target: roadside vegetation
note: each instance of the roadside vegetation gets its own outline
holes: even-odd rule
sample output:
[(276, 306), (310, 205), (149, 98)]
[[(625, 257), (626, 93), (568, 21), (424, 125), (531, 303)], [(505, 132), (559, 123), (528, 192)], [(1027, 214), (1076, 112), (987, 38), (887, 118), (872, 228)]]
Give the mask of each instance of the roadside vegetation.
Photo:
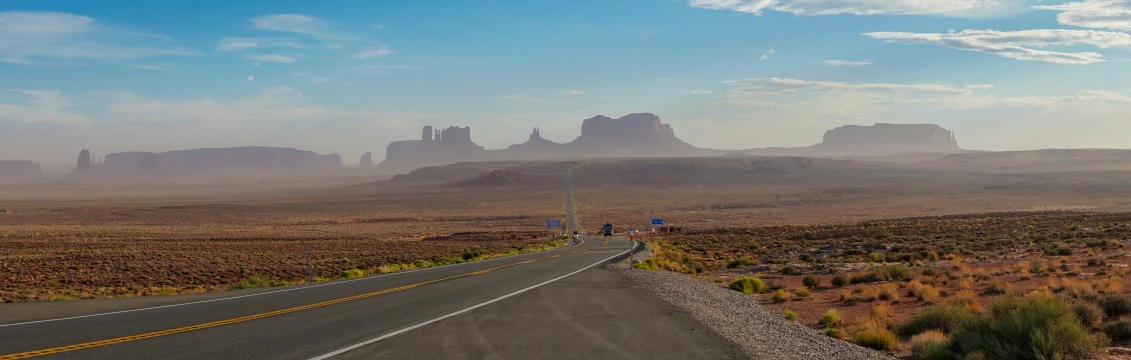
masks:
[(1047, 213), (1007, 213), (873, 221), (847, 225), (793, 226), (697, 231), (670, 235), (652, 242), (667, 256), (666, 261), (698, 264), (703, 270), (691, 271), (649, 266), (645, 268), (678, 271), (755, 297), (765, 305), (783, 312), (787, 318), (823, 331), (827, 335), (866, 347), (914, 359), (1083, 359), (1103, 357), (1109, 344), (1131, 344), (1131, 299), (1125, 290), (1131, 261), (1125, 241), (1131, 241), (1131, 214)]
[[(277, 258), (280, 253), (238, 254), (211, 253), (207, 250), (197, 250), (193, 256), (176, 256), (182, 268), (162, 280), (154, 277), (167, 269), (153, 269), (161, 263), (134, 261), (144, 254), (176, 253), (178, 247), (166, 245), (160, 251), (142, 250), (128, 257), (110, 257), (84, 264), (67, 265), (69, 270), (62, 273), (78, 275), (62, 280), (49, 279), (34, 286), (0, 286), (0, 303), (35, 301), (59, 301), (101, 298), (155, 296), (283, 286), (305, 283), (309, 277), (297, 241), (288, 244), (290, 253)], [(345, 257), (334, 257), (335, 250), (324, 247), (339, 245), (358, 247), (361, 243), (343, 244), (322, 241), (310, 245), (318, 250), (312, 257), (315, 282), (358, 278), (372, 275), (461, 263), (559, 248), (567, 244), (568, 236), (551, 239), (530, 240), (528, 233), (517, 236), (498, 233), (499, 241), (479, 234), (454, 234), (428, 241), (382, 243), (378, 248), (378, 256), (364, 257), (362, 261)], [(100, 249), (82, 249), (90, 243), (50, 257), (54, 267), (67, 264), (66, 260), (89, 261), (83, 252), (99, 253), (108, 251)], [(136, 282), (132, 285), (114, 286), (99, 286), (111, 276)], [(11, 267), (12, 254), (0, 269), (22, 273), (30, 270)], [(410, 256), (422, 257), (411, 261), (389, 261)], [(18, 276), (0, 279), (25, 284)], [(48, 274), (27, 274), (27, 279), (42, 277)], [(106, 272), (118, 265), (127, 271)], [(286, 263), (290, 266), (266, 266), (272, 263)], [(384, 249), (384, 245), (393, 245), (396, 249)], [(130, 244), (128, 248), (137, 249), (138, 244)], [(248, 277), (245, 272), (256, 274)], [(146, 272), (132, 270), (152, 270)], [(469, 236), (477, 237), (470, 241)]]

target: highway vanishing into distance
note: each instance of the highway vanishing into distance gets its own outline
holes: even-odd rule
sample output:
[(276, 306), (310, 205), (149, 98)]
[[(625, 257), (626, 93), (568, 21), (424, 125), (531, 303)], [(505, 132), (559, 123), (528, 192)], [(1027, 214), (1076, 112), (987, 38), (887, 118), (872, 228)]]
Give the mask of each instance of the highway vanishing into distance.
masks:
[(687, 314), (632, 285), (629, 280), (602, 265), (628, 252), (635, 243), (615, 238), (583, 237), (581, 244), (538, 253), (349, 280), (247, 292), (236, 291), (208, 297), (179, 296), (38, 303), (0, 304), (0, 360), (28, 358), (59, 359), (298, 359), (359, 358), (728, 358), (741, 357), (736, 347), (694, 321)]

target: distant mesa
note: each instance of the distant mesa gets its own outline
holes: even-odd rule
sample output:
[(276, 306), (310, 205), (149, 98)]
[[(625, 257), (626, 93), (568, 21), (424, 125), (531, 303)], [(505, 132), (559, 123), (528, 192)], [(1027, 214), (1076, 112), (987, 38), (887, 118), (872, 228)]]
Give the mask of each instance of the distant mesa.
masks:
[(857, 154), (906, 152), (946, 152), (962, 150), (958, 145), (953, 133), (936, 124), (901, 124), (877, 123), (871, 126), (847, 125), (827, 131), (824, 135), (822, 143), (815, 146), (830, 152)]
[(386, 158), (379, 166), (386, 169), (413, 169), (423, 166), (445, 164), (464, 161), (474, 161), (488, 157), (487, 149), (472, 142), (470, 127), (461, 127), (451, 126), (442, 130), (433, 130), (432, 126), (424, 126), (420, 140), (395, 141), (389, 144), (386, 149)]
[(27, 181), (39, 179), (44, 175), (40, 165), (31, 161), (21, 160), (4, 160), (0, 162), (0, 181)]
[(470, 127), (451, 127), (434, 133), (431, 126), (424, 126), (421, 140), (399, 141), (391, 143), (387, 148), (385, 160), (378, 166), (387, 171), (403, 172), (423, 167), (474, 161), (518, 160), (578, 157), (673, 156), (711, 155), (718, 151), (697, 148), (678, 139), (670, 125), (662, 123), (658, 116), (648, 113), (634, 113), (616, 119), (601, 115), (582, 121), (582, 135), (569, 143), (561, 144), (542, 138), (541, 129), (535, 128), (526, 142), (497, 150), (487, 150), (471, 141)]
[(372, 156), (371, 152), (367, 152), (362, 155), (359, 165), (359, 167), (364, 168), (368, 168), (375, 167), (376, 165), (372, 160)]
[(85, 150), (81, 151), (75, 175), (83, 175), (97, 173), (99, 177), (175, 177), (229, 175), (315, 171), (331, 170), (343, 167), (339, 154), (320, 155), (316, 153), (289, 148), (255, 147), (237, 147), (233, 148), (212, 148), (172, 151), (159, 153), (145, 152), (127, 152), (106, 154), (105, 162), (91, 162), (89, 151)]
[(747, 150), (743, 153), (758, 155), (834, 156), (867, 156), (909, 153), (948, 153), (964, 151), (958, 146), (954, 133), (934, 124), (903, 124), (877, 123), (870, 126), (850, 125), (842, 126), (825, 132), (822, 143), (806, 147), (790, 148), (767, 148)]

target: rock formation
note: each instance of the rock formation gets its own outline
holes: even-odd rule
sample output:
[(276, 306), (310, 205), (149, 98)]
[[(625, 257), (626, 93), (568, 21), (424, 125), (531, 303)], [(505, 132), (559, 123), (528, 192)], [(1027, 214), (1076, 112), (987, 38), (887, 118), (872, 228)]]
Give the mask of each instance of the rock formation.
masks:
[(768, 148), (732, 151), (698, 148), (679, 139), (670, 125), (663, 123), (658, 116), (648, 113), (633, 113), (616, 119), (601, 115), (583, 120), (581, 135), (569, 143), (561, 144), (542, 138), (540, 128), (535, 128), (526, 142), (498, 150), (486, 150), (471, 141), (470, 128), (450, 127), (441, 131), (433, 130), (431, 126), (424, 127), (420, 140), (392, 142), (387, 148), (387, 158), (377, 166), (386, 171), (403, 172), (423, 167), (474, 161), (523, 160), (580, 157), (655, 157), (768, 155), (791, 156), (845, 156), (916, 152), (950, 152), (961, 151), (952, 133), (938, 125), (928, 124), (893, 124), (881, 123), (870, 126), (843, 126), (826, 132), (823, 143), (807, 147), (791, 148)]
[(0, 181), (20, 181), (35, 180), (43, 175), (40, 165), (31, 161), (21, 160), (6, 160), (0, 162)]
[(756, 155), (829, 156), (866, 156), (914, 153), (948, 153), (961, 151), (952, 132), (934, 124), (901, 124), (877, 123), (871, 126), (846, 125), (825, 132), (822, 143), (806, 147), (790, 148), (766, 148), (746, 150), (742, 153)]
[(525, 143), (513, 145), (502, 150), (486, 150), (470, 141), (470, 128), (450, 127), (442, 131), (434, 131), (429, 125), (423, 129), (421, 140), (392, 142), (387, 148), (386, 159), (379, 165), (383, 170), (401, 172), (423, 167), (470, 161), (477, 161), (560, 158), (586, 156), (685, 156), (713, 154), (718, 151), (696, 148), (678, 139), (670, 125), (662, 123), (658, 116), (648, 113), (635, 113), (616, 119), (600, 115), (583, 121), (581, 136), (569, 143), (561, 144), (542, 138), (540, 129), (535, 128)]
[(160, 153), (140, 152), (111, 153), (105, 156), (105, 163), (100, 167), (100, 172), (116, 176), (199, 176), (294, 172), (332, 170), (342, 167), (340, 156), (336, 154), (320, 155), (313, 152), (287, 148), (255, 147), (238, 147), (236, 148), (215, 148), (172, 151)]
[(901, 124), (877, 123), (871, 126), (847, 125), (827, 131), (824, 135), (822, 143), (815, 146), (824, 151), (835, 153), (856, 154), (877, 154), (907, 152), (948, 152), (961, 150), (952, 132), (934, 124)]
[(85, 176), (90, 174), (93, 170), (92, 160), (91, 158), (90, 151), (86, 149), (81, 150), (77, 161), (77, 165), (73, 175), (80, 176)]
[(583, 120), (581, 136), (568, 144), (570, 155), (605, 156), (683, 156), (704, 155), (715, 151), (696, 148), (675, 136), (673, 128), (668, 124), (664, 124), (658, 116), (650, 113), (633, 113), (615, 119), (600, 115)]
[(374, 167), (377, 165), (372, 161), (372, 156), (371, 152), (367, 152), (362, 155), (359, 165), (359, 167), (363, 168), (367, 168)]
[(417, 168), (421, 166), (446, 164), (463, 161), (472, 161), (481, 160), (488, 156), (486, 149), (474, 143), (471, 139), (471, 127), (461, 127), (451, 126), (445, 129), (433, 131), (432, 126), (424, 126), (420, 140), (395, 141), (389, 144), (386, 149), (386, 159), (379, 165), (383, 168), (400, 170)]
[(506, 154), (502, 157), (519, 159), (526, 158), (532, 158), (552, 157), (556, 155), (561, 156), (564, 149), (562, 144), (556, 143), (552, 141), (542, 138), (539, 128), (534, 128), (533, 131), (526, 142), (513, 145), (502, 151)]

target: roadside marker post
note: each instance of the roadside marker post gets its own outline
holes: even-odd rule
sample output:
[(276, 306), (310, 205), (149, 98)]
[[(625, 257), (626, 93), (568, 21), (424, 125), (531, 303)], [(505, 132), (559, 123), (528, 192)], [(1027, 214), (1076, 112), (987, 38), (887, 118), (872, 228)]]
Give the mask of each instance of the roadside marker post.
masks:
[(314, 283), (314, 279), (311, 265), (310, 260), (308, 254), (307, 248), (305, 244), (305, 240), (304, 239), (300, 242), (302, 242), (303, 253), (306, 263), (308, 271), (309, 281), (309, 283), (313, 284)]

